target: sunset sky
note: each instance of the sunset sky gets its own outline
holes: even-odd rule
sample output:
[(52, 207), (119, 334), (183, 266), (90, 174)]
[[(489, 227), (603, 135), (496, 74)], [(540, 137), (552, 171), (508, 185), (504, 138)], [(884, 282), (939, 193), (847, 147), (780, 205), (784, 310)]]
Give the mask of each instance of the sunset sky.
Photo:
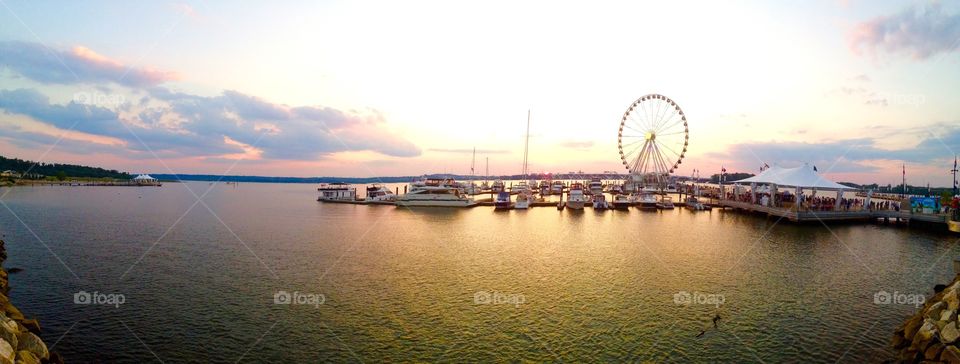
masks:
[(287, 176), (389, 176), (447, 172), (469, 174), (472, 148), (477, 149), (477, 172), (483, 172), (485, 158), (489, 158), (491, 175), (520, 173), (527, 113), (531, 109), (530, 169), (549, 172), (622, 170), (616, 139), (621, 115), (636, 98), (651, 93), (664, 94), (680, 104), (690, 123), (690, 147), (678, 174), (689, 175), (695, 167), (705, 176), (721, 170), (756, 172), (764, 163), (789, 167), (808, 163), (840, 181), (899, 183), (901, 163), (905, 163), (910, 184), (950, 185), (949, 171), (960, 144), (960, 2), (823, 1), (819, 2), (626, 1), (622, 2), (297, 1), (265, 2), (62, 2), (0, 0), (0, 154), (23, 159), (87, 164), (134, 172), (228, 174)]

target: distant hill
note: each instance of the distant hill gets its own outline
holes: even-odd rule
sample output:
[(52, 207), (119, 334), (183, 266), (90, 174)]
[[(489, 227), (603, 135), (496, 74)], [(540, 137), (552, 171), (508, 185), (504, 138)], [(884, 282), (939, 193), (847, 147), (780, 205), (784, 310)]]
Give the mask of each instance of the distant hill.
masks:
[(29, 173), (31, 177), (50, 176), (56, 176), (60, 173), (70, 177), (101, 178), (129, 179), (133, 178), (129, 173), (95, 167), (69, 164), (45, 163), (37, 163), (15, 158), (8, 158), (0, 156), (0, 171), (5, 171), (10, 170), (20, 174)]

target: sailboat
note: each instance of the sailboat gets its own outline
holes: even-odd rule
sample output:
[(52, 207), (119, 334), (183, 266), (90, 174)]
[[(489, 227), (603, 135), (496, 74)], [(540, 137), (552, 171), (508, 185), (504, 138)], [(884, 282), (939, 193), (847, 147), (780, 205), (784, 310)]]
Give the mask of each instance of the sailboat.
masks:
[[(518, 192), (516, 202), (513, 208), (520, 209), (527, 209), (533, 199), (532, 185), (529, 185), (527, 181), (520, 181), (516, 189)], [(522, 176), (527, 177), (528, 175), (528, 161), (529, 139), (530, 117), (530, 112), (528, 109), (528, 114), (526, 134), (523, 163)]]
[(475, 173), (475, 159), (476, 149), (474, 146), (473, 151), (473, 155), (471, 163), (471, 178), (469, 182), (465, 184), (464, 189), (465, 193), (469, 195), (475, 195), (481, 193), (481, 187), (477, 185), (474, 181)]

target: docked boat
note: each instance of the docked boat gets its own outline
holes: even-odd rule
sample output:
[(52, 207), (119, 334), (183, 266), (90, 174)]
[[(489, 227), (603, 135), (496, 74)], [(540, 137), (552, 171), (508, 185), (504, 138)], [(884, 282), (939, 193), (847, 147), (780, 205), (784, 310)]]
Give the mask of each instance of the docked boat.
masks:
[(512, 206), (511, 200), (510, 193), (503, 191), (497, 193), (494, 206), (496, 210), (510, 209)]
[(504, 182), (502, 180), (498, 179), (492, 183), (492, 185), (490, 189), (493, 193), (505, 192), (506, 190)]
[(675, 206), (673, 202), (672, 197), (666, 196), (661, 196), (661, 200), (657, 202), (656, 207), (661, 210), (671, 210), (675, 208)]
[(585, 204), (587, 201), (587, 197), (584, 193), (583, 185), (579, 182), (574, 182), (570, 187), (567, 197), (566, 203), (566, 207), (573, 209), (583, 209)]
[(346, 183), (336, 182), (338, 183), (331, 183), (321, 184), (318, 188), (319, 195), (318, 197), (318, 201), (357, 201), (356, 188)]
[(366, 188), (365, 202), (393, 202), (397, 197), (395, 193), (387, 188), (379, 184), (372, 184)]
[(605, 210), (610, 208), (610, 206), (607, 201), (605, 195), (601, 193), (597, 194), (595, 194), (593, 198), (593, 208), (596, 210)]
[(633, 205), (634, 201), (629, 195), (623, 194), (614, 194), (613, 197), (613, 207), (616, 209), (625, 210), (629, 208), (629, 206)]
[(565, 187), (562, 181), (553, 181), (551, 185), (551, 194), (555, 194), (558, 195), (563, 193)]
[(519, 184), (511, 189), (516, 192), (517, 196), (516, 201), (513, 208), (520, 209), (527, 209), (530, 205), (533, 199), (533, 192), (527, 182), (522, 181), (518, 183)]
[(703, 210), (707, 210), (710, 208), (700, 202), (698, 198), (694, 196), (690, 196), (685, 199), (684, 203), (686, 208), (690, 210), (699, 211)]
[(538, 185), (537, 190), (538, 191), (540, 195), (545, 196), (550, 194), (550, 189), (551, 181), (547, 180), (541, 180)]
[(601, 195), (603, 192), (603, 186), (602, 181), (598, 178), (592, 178), (588, 185), (590, 194), (595, 195)]
[(655, 194), (649, 193), (641, 193), (637, 199), (638, 208), (648, 210), (655, 210), (657, 207), (657, 199)]
[(471, 207), (476, 205), (475, 201), (467, 196), (453, 179), (443, 179), (430, 178), (410, 183), (410, 190), (405, 194), (397, 197), (396, 202), (397, 206), (416, 206), (439, 207)]

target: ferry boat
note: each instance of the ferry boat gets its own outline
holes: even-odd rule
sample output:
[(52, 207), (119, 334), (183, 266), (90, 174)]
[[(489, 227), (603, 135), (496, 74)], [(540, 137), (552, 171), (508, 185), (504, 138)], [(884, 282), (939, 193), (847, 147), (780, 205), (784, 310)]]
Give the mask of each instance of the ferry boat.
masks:
[(418, 206), (441, 207), (471, 207), (476, 205), (475, 201), (467, 196), (453, 179), (443, 179), (430, 178), (411, 183), (409, 192), (396, 198), (396, 204), (399, 206)]
[(583, 209), (586, 202), (587, 202), (587, 198), (584, 192), (582, 183), (578, 182), (574, 182), (571, 186), (567, 196), (566, 207), (573, 209)]
[(653, 210), (657, 209), (657, 200), (655, 195), (651, 193), (641, 193), (637, 200), (640, 209)]
[(609, 208), (610, 208), (605, 195), (601, 193), (597, 194), (595, 194), (593, 198), (593, 208), (596, 210), (605, 210)]
[(349, 184), (345, 183), (338, 182), (332, 183), (321, 184), (318, 188), (319, 196), (317, 201), (356, 201), (356, 189)]
[(629, 195), (623, 194), (614, 194), (613, 197), (613, 207), (616, 209), (625, 210), (629, 208), (629, 206), (633, 205), (634, 201)]
[(366, 193), (365, 202), (391, 202), (395, 200), (397, 196), (389, 189), (379, 184), (372, 184), (366, 188)]
[(558, 194), (556, 195), (562, 194), (564, 189), (564, 185), (562, 181), (553, 181), (551, 185), (551, 194)]
[(497, 193), (494, 206), (496, 210), (510, 209), (512, 206), (510, 195), (508, 192), (502, 191)]
[(673, 203), (672, 197), (666, 196), (661, 196), (660, 202), (659, 200), (656, 205), (657, 209), (666, 210), (671, 210), (675, 208), (675, 206)]

